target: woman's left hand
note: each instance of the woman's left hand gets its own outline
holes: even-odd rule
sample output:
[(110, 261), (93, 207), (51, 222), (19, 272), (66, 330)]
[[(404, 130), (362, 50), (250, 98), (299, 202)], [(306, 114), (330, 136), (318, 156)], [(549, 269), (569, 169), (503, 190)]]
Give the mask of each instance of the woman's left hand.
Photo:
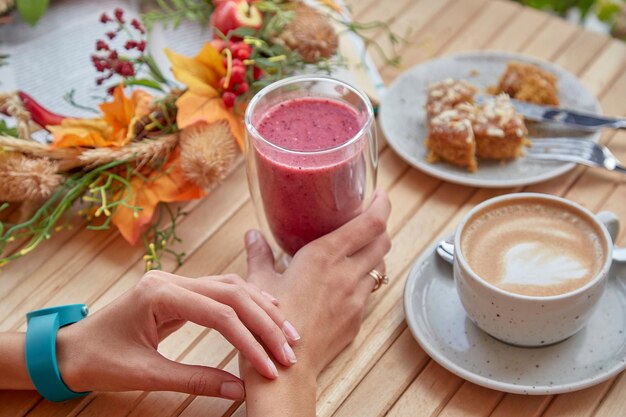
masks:
[(147, 273), (135, 287), (98, 312), (77, 323), (60, 329), (57, 340), (57, 354), (61, 376), (70, 389), (78, 392), (95, 390), (112, 391), (143, 390), (175, 391), (234, 399), (244, 399), (244, 387), (239, 378), (222, 370), (204, 366), (181, 364), (163, 357), (157, 350), (158, 343), (188, 321), (217, 330), (247, 358), (257, 372), (269, 379), (277, 378), (276, 367), (262, 345), (266, 346), (269, 353), (283, 366), (291, 366), (296, 360), (290, 345), (297, 338), (280, 309), (273, 303), (273, 299), (236, 275), (215, 276), (192, 279), (157, 271)]

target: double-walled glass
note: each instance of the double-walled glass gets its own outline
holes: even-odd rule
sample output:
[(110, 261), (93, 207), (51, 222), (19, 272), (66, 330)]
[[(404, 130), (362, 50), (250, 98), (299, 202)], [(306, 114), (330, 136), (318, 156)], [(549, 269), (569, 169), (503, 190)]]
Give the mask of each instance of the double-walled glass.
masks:
[[(360, 213), (366, 206), (375, 187), (378, 161), (376, 132), (372, 104), (363, 92), (339, 80), (321, 76), (296, 76), (271, 84), (254, 96), (247, 108), (245, 116), (247, 176), (252, 197), (261, 227), (267, 236), (273, 238), (274, 249), (279, 248), (292, 257), (302, 246), (334, 230)], [(268, 123), (278, 106), (296, 109), (296, 104), (313, 100), (318, 106), (330, 105), (327, 114), (329, 118), (319, 117), (305, 130), (301, 129), (302, 119), (311, 120), (311, 115), (301, 115), (290, 120), (291, 114), (287, 114), (287, 122), (281, 120), (281, 143), (270, 134), (265, 137), (260, 133), (262, 123)], [(333, 110), (337, 108), (347, 109), (354, 119), (350, 121), (356, 133), (337, 143), (322, 148), (309, 146), (329, 132)], [(292, 140), (286, 132), (297, 131)]]

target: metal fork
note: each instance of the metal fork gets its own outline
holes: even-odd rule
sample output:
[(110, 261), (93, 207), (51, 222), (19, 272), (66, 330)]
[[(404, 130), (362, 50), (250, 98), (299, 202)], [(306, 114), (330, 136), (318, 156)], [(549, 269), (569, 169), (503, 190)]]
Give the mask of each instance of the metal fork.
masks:
[(612, 171), (616, 171), (626, 173), (626, 168), (610, 151), (607, 147), (588, 140), (557, 138), (550, 138), (546, 139), (532, 139), (533, 146), (526, 151), (526, 156), (531, 159), (550, 160), (573, 162), (585, 165), (605, 168)]

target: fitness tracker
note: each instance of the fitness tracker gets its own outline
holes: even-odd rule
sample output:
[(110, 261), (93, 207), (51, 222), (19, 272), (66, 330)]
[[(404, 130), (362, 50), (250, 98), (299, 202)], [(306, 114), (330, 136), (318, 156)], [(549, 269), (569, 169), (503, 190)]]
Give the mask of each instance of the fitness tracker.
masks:
[(58, 329), (81, 320), (88, 315), (88, 308), (83, 304), (72, 304), (63, 306), (42, 309), (29, 312), (26, 317), (28, 322), (25, 351), (27, 369), (34, 386), (41, 395), (48, 400), (58, 402), (85, 396), (88, 392), (75, 392), (69, 389), (62, 380), (58, 367), (56, 352), (56, 341)]

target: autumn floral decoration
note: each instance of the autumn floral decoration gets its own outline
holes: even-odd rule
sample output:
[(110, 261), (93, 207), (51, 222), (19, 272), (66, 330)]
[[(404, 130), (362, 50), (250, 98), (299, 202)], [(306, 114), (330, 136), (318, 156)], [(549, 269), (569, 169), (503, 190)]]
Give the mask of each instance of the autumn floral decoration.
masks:
[[(165, 51), (178, 84), (166, 79), (149, 53), (145, 26), (177, 16), (172, 8), (151, 12), (141, 21), (127, 18), (121, 9), (101, 14), (100, 21), (106, 29), (103, 38), (97, 41), (90, 61), (99, 74), (94, 82), (110, 95), (92, 118), (76, 118), (52, 113), (24, 92), (0, 94), (0, 111), (14, 119), (15, 126), (10, 128), (0, 120), (0, 265), (27, 254), (57, 231), (82, 225), (89, 229), (100, 230), (115, 227), (129, 244), (144, 242), (146, 269), (160, 268), (163, 254), (169, 253), (181, 264), (184, 254), (176, 250), (176, 225), (185, 212), (172, 203), (201, 198), (224, 177), (243, 145), (242, 111), (251, 95), (266, 85), (310, 64), (329, 68), (337, 47), (337, 34), (324, 14), (298, 1), (279, 1), (214, 0), (196, 20), (206, 19), (211, 21), (215, 36), (192, 58), (170, 50)], [(47, 143), (33, 140), (33, 133), (47, 130), (49, 139)], [(112, 48), (122, 40), (123, 51)], [(324, 1), (333, 9), (335, 3)]]

